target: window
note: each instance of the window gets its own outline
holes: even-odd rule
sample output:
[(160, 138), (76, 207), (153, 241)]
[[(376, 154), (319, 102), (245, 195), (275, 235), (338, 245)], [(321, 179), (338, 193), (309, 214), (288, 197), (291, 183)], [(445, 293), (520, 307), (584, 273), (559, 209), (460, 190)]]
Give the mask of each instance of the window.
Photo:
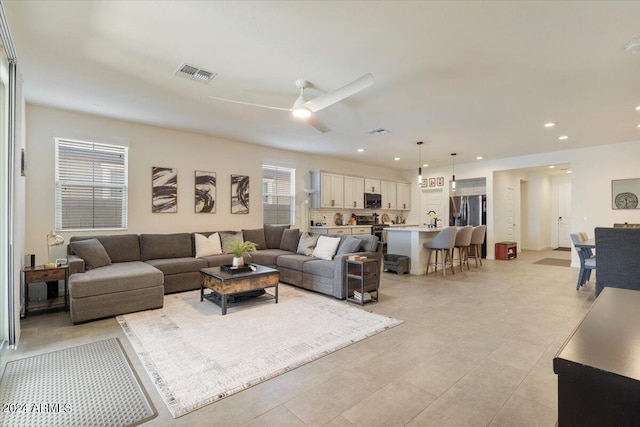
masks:
[(264, 224), (294, 224), (294, 217), (295, 169), (266, 165), (262, 165), (263, 177), (262, 183), (263, 187), (263, 220)]
[(56, 230), (123, 230), (127, 228), (127, 217), (128, 147), (89, 142), (67, 140), (56, 138), (55, 143), (56, 217)]

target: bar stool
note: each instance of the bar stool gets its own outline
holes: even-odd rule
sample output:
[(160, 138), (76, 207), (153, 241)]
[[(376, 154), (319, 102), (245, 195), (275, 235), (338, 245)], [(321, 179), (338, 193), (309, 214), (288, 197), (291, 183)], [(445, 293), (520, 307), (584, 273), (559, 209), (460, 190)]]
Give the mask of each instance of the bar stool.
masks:
[(446, 227), (433, 238), (423, 244), (423, 247), (429, 250), (427, 257), (427, 272), (428, 274), (429, 265), (431, 265), (431, 255), (432, 251), (436, 251), (436, 259), (434, 265), (434, 273), (437, 273), (438, 251), (440, 251), (442, 258), (442, 266), (443, 276), (446, 276), (446, 263), (448, 258), (451, 268), (452, 274), (455, 274), (451, 257), (451, 251), (455, 244), (457, 231), (456, 227)]
[(468, 271), (470, 269), (468, 261), (468, 252), (470, 247), (473, 229), (473, 226), (463, 226), (457, 230), (453, 252), (457, 247), (458, 251), (458, 257), (460, 265), (460, 271), (464, 270), (463, 269), (463, 263), (466, 262)]
[(478, 261), (480, 261), (480, 266), (482, 266), (481, 247), (484, 242), (486, 233), (486, 225), (480, 225), (473, 228), (471, 240), (471, 246), (473, 249), (473, 256), (475, 260), (476, 266), (478, 268)]

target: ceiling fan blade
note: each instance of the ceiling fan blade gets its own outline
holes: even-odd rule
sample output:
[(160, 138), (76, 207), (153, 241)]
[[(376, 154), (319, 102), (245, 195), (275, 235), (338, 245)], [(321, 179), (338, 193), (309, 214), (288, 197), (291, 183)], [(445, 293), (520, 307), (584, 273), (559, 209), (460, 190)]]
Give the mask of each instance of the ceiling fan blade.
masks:
[(319, 111), (343, 100), (371, 86), (374, 82), (373, 75), (369, 73), (339, 88), (335, 89), (306, 102), (305, 106), (313, 112)]
[(331, 130), (328, 126), (318, 119), (315, 115), (311, 115), (310, 117), (306, 119), (307, 123), (314, 127), (314, 128), (322, 133), (323, 133), (331, 132)]
[(222, 101), (234, 103), (243, 105), (247, 105), (251, 106), (271, 109), (276, 110), (287, 111), (291, 111), (291, 108), (287, 108), (271, 106), (266, 105), (247, 102), (217, 97), (211, 96), (207, 96), (212, 99)]

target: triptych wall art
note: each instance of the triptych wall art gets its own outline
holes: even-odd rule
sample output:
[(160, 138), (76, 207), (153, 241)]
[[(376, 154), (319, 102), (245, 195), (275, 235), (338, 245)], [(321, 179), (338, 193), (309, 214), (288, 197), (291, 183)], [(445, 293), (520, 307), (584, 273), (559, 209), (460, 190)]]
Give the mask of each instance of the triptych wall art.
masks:
[[(152, 213), (177, 213), (177, 168), (152, 167)], [(217, 185), (216, 172), (195, 171), (194, 202), (194, 213), (216, 213), (217, 203), (217, 197), (216, 193)], [(232, 174), (231, 179), (231, 193), (230, 202), (232, 214), (249, 214), (249, 176)]]

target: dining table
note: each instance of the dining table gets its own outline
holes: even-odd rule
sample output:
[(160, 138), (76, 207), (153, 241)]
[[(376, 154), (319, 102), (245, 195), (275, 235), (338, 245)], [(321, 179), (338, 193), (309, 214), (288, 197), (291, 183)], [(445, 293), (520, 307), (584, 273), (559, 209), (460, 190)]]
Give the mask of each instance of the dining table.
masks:
[(595, 240), (595, 238), (591, 238), (587, 240), (580, 243), (576, 243), (573, 245), (577, 248), (588, 249), (595, 249), (596, 245)]

